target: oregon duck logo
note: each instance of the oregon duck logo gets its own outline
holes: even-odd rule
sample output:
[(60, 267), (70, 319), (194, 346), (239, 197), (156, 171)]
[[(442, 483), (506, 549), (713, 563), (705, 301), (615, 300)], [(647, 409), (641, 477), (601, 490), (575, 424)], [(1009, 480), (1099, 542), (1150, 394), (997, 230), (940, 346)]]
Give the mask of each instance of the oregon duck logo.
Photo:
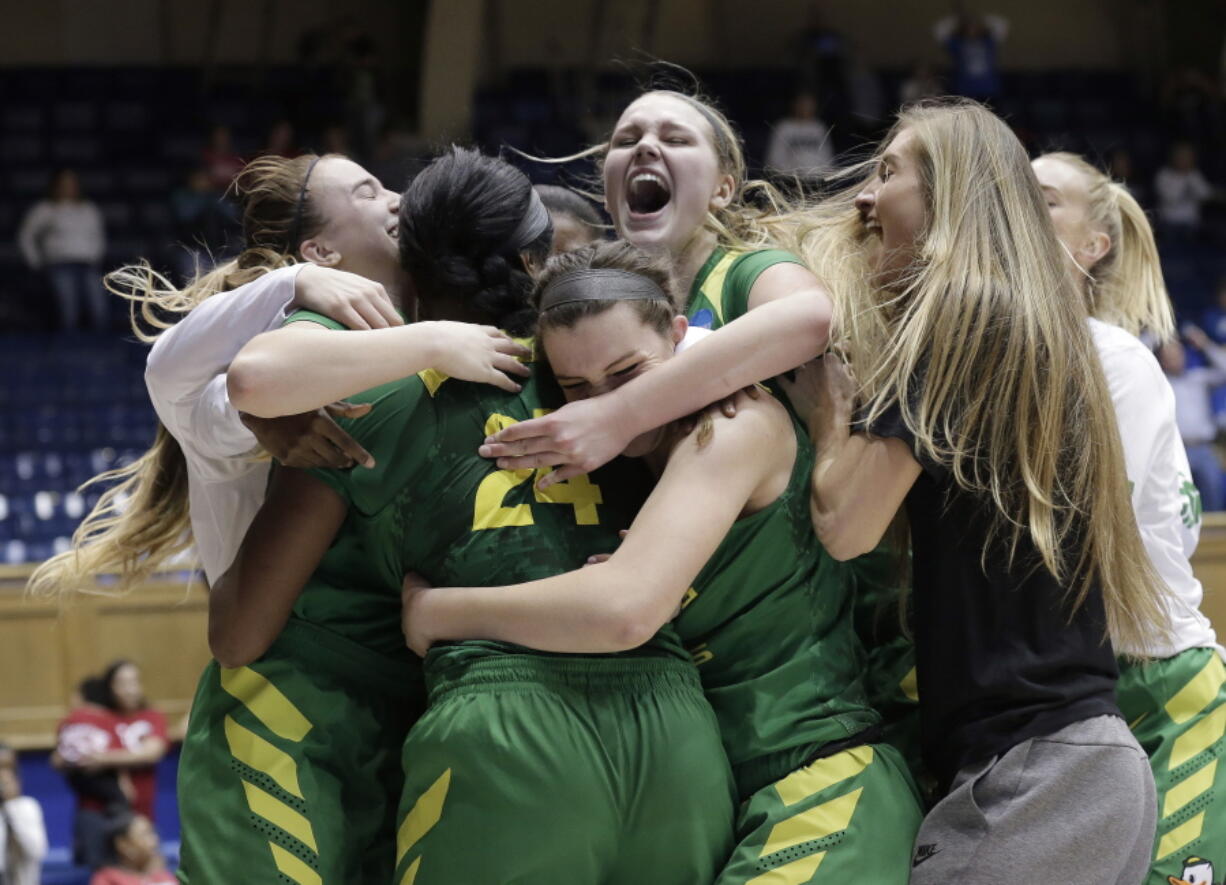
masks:
[(1214, 885), (1214, 867), (1210, 861), (1197, 857), (1191, 857), (1184, 860), (1182, 873), (1179, 877), (1173, 876), (1168, 876), (1168, 882), (1172, 885)]

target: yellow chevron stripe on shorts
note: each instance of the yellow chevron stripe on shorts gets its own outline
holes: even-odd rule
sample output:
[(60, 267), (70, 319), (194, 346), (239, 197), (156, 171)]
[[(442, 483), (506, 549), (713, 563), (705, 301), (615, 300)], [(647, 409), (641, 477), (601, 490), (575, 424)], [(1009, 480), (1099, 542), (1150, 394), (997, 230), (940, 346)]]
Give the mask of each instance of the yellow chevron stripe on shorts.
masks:
[(1204, 825), (1205, 813), (1201, 812), (1186, 822), (1162, 836), (1156, 853), (1155, 860), (1161, 860), (1179, 851), (1196, 839), (1200, 837)]
[(300, 885), (322, 885), (322, 877), (308, 865), (288, 851), (273, 842), (269, 843), (278, 870), (288, 878)]
[(913, 666), (904, 676), (899, 683), (899, 688), (902, 692), (909, 700), (917, 702), (918, 698), (917, 675), (917, 669)]
[[(277, 738), (293, 743), (300, 743), (314, 726), (284, 694), (263, 675), (247, 667), (220, 669), (220, 682), (223, 689), (238, 701)], [(267, 776), (288, 794), (305, 801), (298, 775), (298, 763), (288, 754), (227, 714), (223, 723), (226, 740), (233, 757), (249, 768)], [(280, 799), (246, 779), (240, 779), (248, 806), (251, 811), (306, 847), (318, 857), (318, 848), (311, 823), (306, 816)], [(312, 866), (271, 839), (268, 844), (277, 868), (284, 876), (299, 885), (322, 885), (322, 878)]]
[(1209, 748), (1226, 734), (1226, 704), (1219, 707), (1182, 733), (1174, 742), (1172, 746), (1168, 769), (1175, 769)]
[(840, 782), (857, 775), (871, 764), (874, 758), (874, 749), (868, 745), (863, 745), (817, 761), (790, 774), (776, 784), (775, 789), (785, 805), (794, 805)]
[[(397, 866), (401, 862), (409, 850), (438, 823), (450, 784), (452, 770), (448, 768), (417, 800), (399, 828), (397, 836)], [(415, 876), (416, 860), (410, 869)]]
[(409, 867), (400, 882), (400, 885), (413, 885), (421, 863), (421, 857), (417, 857)]
[(292, 742), (300, 742), (312, 728), (311, 724), (288, 698), (262, 675), (247, 667), (229, 669), (220, 668), (221, 686), (225, 691), (238, 700), (270, 731), (277, 736)]
[(1181, 724), (1191, 719), (1205, 709), (1217, 696), (1222, 686), (1226, 681), (1226, 669), (1220, 656), (1216, 653), (1211, 655), (1201, 671), (1173, 696), (1165, 705), (1166, 712), (1175, 724)]
[(776, 824), (771, 830), (761, 854), (763, 857), (804, 843), (821, 839), (846, 829), (850, 822), (863, 790), (862, 786), (849, 793), (823, 803)]
[(278, 827), (318, 854), (318, 849), (310, 822), (306, 817), (277, 798), (244, 779), (242, 783), (245, 792), (249, 808), (256, 814)]
[(815, 854), (800, 858), (761, 874), (746, 882), (745, 885), (799, 885), (810, 881), (817, 871), (826, 854), (826, 850)]

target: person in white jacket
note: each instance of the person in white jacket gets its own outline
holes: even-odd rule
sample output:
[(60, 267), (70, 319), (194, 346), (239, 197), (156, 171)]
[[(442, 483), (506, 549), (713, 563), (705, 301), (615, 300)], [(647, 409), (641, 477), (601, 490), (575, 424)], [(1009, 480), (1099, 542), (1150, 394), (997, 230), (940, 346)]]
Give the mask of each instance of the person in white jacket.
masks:
[(39, 885), (42, 863), (49, 847), (42, 808), (37, 799), (22, 795), (22, 786), (16, 766), (16, 756), (12, 749), (0, 741), (0, 881), (7, 885)]
[[(133, 315), (155, 331), (137, 332), (152, 343), (145, 380), (160, 423), (154, 443), (140, 459), (107, 475), (114, 482), (75, 534), (73, 547), (38, 567), (27, 586), (32, 594), (53, 595), (93, 589), (98, 574), (116, 574), (118, 591), (135, 587), (160, 570), (183, 567), (181, 558), (193, 545), (210, 584), (226, 571), (263, 497), (269, 469), (268, 453), (289, 466), (370, 466), (369, 455), (335, 425), (330, 414), (361, 415), (336, 400), (378, 383), (432, 367), (458, 378), (515, 387), (509, 375), (527, 371), (515, 359), (525, 349), (495, 329), (462, 323), (409, 323), (413, 310), (411, 284), (399, 266), (397, 239), (398, 195), (385, 189), (361, 166), (337, 155), (264, 158), (248, 163), (236, 182), (244, 199), (245, 252), (178, 291), (145, 265), (116, 272), (109, 279), (133, 302)], [(335, 335), (313, 324), (278, 331), (272, 342), (292, 357), (299, 390), (276, 398), (279, 407), (296, 397), (289, 408), (262, 412), (287, 417), (272, 422), (241, 414), (231, 401), (227, 370), (247, 341), (280, 326), (292, 307), (316, 311), (366, 335), (361, 348), (341, 347)], [(243, 384), (255, 384), (262, 372), (259, 359), (247, 360)], [(166, 311), (187, 314), (173, 326), (163, 318)]]
[(44, 271), (58, 309), (61, 329), (69, 330), (77, 328), (83, 304), (87, 309), (92, 327), (104, 331), (108, 322), (107, 298), (101, 282), (100, 266), (105, 250), (105, 234), (103, 217), (98, 207), (82, 195), (79, 179), (72, 169), (63, 169), (54, 174), (47, 198), (35, 203), (23, 218), (18, 234), (18, 242), (25, 261), (31, 269)]
[(1144, 213), (1128, 191), (1075, 154), (1055, 153), (1039, 157), (1033, 164), (1072, 273), (1080, 280), (1090, 306), (1092, 333), (1116, 410), (1138, 526), (1148, 555), (1168, 589), (1169, 634), (1152, 636), (1142, 648), (1115, 642), (1120, 661), (1118, 704), (1150, 759), (1158, 791), (1160, 815), (1149, 882), (1175, 881), (1189, 855), (1226, 861), (1226, 770), (1217, 766), (1226, 725), (1226, 671), (1214, 629), (1199, 607), (1204, 593), (1189, 563), (1201, 529), (1201, 504), (1176, 422), (1174, 394), (1153, 354), (1136, 336), (1143, 331), (1165, 341), (1174, 335), (1173, 313), (1164, 285), (1153, 234)]

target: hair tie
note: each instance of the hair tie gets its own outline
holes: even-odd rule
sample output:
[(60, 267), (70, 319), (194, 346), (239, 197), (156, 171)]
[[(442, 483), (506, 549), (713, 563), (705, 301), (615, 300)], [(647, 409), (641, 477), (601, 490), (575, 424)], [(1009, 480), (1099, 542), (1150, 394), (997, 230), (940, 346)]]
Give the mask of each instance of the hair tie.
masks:
[(323, 156), (316, 156), (309, 164), (305, 173), (295, 205), (294, 213), (288, 237), (288, 251), (291, 255), (298, 249), (302, 224), (306, 194), (310, 177), (315, 167)]
[(540, 298), (539, 309), (541, 313), (565, 305), (583, 302), (642, 301), (663, 300), (671, 304), (671, 300), (662, 288), (646, 276), (633, 272), (609, 268), (580, 268), (563, 273), (548, 284)]

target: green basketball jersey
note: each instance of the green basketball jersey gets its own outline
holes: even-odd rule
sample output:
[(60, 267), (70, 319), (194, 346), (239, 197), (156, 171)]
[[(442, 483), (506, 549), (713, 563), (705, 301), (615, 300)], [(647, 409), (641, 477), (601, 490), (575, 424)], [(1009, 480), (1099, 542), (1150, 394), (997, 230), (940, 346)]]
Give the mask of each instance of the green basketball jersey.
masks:
[(766, 508), (736, 522), (695, 580), (673, 625), (693, 656), (706, 693), (716, 713), (742, 797), (788, 773), (821, 745), (850, 738), (879, 721), (867, 702), (862, 678), (865, 656), (854, 628), (852, 613), (853, 584), (842, 565), (827, 555), (814, 534), (809, 509), (809, 482), (814, 463), (813, 449), (799, 424), (793, 421), (798, 453), (786, 491)]
[[(463, 382), (431, 369), (350, 398), (354, 402), (371, 402), (373, 411), (361, 418), (339, 422), (377, 460), (376, 468), (313, 471), (343, 497), (351, 508), (344, 532), (367, 562), (362, 567), (380, 574), (387, 587), (395, 589), (396, 609), (403, 574), (414, 570), (436, 586), (490, 586), (531, 581), (582, 567), (588, 556), (617, 549), (619, 530), (628, 528), (651, 487), (650, 474), (637, 462), (620, 458), (600, 470), (539, 491), (535, 481), (548, 470), (505, 470), (476, 453), (485, 437), (515, 423), (546, 414), (563, 402), (561, 392), (547, 371), (534, 371), (516, 395), (489, 385)], [(510, 644), (472, 640), (435, 648), (428, 659), (430, 668), (486, 655), (527, 650)], [(669, 627), (636, 653), (689, 658)]]
[(782, 263), (803, 264), (798, 257), (783, 250), (771, 249), (742, 252), (730, 251), (717, 246), (694, 279), (688, 298), (686, 312), (690, 325), (715, 330), (747, 313), (749, 294), (758, 277), (771, 266)]

